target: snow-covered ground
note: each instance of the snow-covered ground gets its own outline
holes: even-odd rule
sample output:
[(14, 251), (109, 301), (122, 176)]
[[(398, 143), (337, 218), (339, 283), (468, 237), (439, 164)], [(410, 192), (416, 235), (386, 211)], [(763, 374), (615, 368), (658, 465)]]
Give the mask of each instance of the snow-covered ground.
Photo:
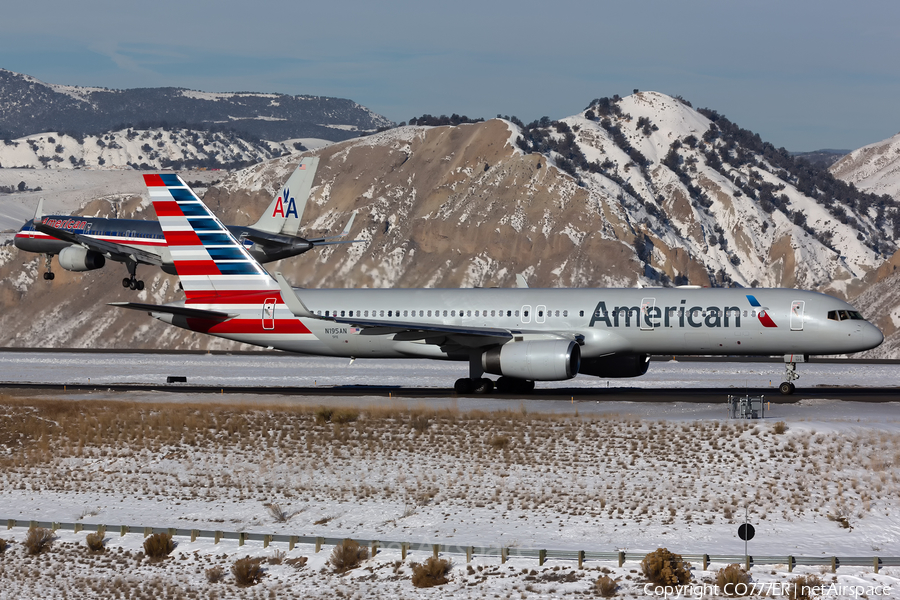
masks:
[[(773, 407), (764, 421), (727, 421), (722, 405), (436, 399), (402, 402), (372, 395), (342, 423), (317, 421), (315, 405), (347, 403), (322, 399), (248, 397), (243, 404), (186, 403), (191, 396), (157, 394), (156, 404), (105, 401), (82, 403), (0, 396), (0, 518), (139, 525), (498, 547), (645, 553), (661, 546), (686, 554), (743, 554), (737, 531), (746, 507), (757, 532), (748, 549), (754, 555), (839, 556), (900, 556), (900, 414), (896, 403), (866, 404), (821, 399)], [(556, 598), (589, 591), (603, 568), (619, 581), (624, 597), (646, 597), (638, 563), (588, 562), (580, 572), (573, 561), (552, 560), (540, 568), (535, 559), (515, 557), (502, 566), (497, 556), (476, 557), (469, 570), (464, 556), (455, 555), (450, 584), (425, 592), (411, 586), (409, 561), (399, 564), (399, 550), (389, 548), (351, 573), (337, 576), (326, 563), (330, 550), (299, 546), (285, 557), (309, 556), (303, 568), (271, 564), (263, 583), (244, 591), (231, 582), (208, 584), (203, 571), (216, 564), (226, 569), (240, 556), (271, 556), (288, 545), (180, 540), (174, 558), (156, 566), (137, 559), (143, 536), (110, 534), (107, 554), (87, 556), (83, 533), (62, 532), (49, 553), (30, 559), (17, 542), (2, 556), (0, 597), (49, 597), (139, 596), (152, 590), (171, 597), (365, 597)], [(458, 373), (458, 365), (417, 361), (332, 361), (316, 358), (259, 356), (0, 353), (0, 379), (68, 381), (87, 376), (115, 381), (158, 381), (181, 367), (191, 382), (275, 385), (347, 384), (349, 373), (372, 385), (427, 385), (446, 387)], [(739, 368), (745, 377), (765, 378), (779, 365), (736, 363), (662, 363), (651, 366), (652, 378), (632, 380), (627, 385), (718, 385)], [(821, 568), (755, 565), (753, 580), (765, 584), (787, 582), (799, 573), (815, 573), (828, 585), (890, 585), (889, 598), (900, 595), (900, 568), (841, 567), (835, 576)], [(846, 385), (894, 385), (898, 365), (803, 365), (808, 380)], [(285, 523), (275, 522), (266, 506), (273, 502), (294, 515)], [(695, 562), (694, 581), (709, 580), (721, 564), (704, 573)], [(17, 527), (0, 535), (21, 543), (26, 531)], [(114, 394), (70, 394), (67, 398), (111, 398)]]

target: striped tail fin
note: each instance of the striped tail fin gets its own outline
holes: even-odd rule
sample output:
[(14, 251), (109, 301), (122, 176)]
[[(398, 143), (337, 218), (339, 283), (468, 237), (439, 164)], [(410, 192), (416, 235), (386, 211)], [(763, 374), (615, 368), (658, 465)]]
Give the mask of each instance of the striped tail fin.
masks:
[(277, 283), (232, 235), (229, 231), (182, 180), (178, 175), (170, 174), (143, 175), (150, 197), (162, 228), (176, 271), (180, 279), (187, 299), (248, 293), (280, 289)]

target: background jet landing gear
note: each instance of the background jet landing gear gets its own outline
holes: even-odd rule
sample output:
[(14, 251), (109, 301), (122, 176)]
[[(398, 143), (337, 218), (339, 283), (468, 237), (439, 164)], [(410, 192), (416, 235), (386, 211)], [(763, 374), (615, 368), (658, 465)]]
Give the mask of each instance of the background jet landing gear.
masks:
[(794, 393), (795, 387), (793, 381), (799, 379), (800, 375), (796, 373), (796, 362), (786, 362), (785, 365), (786, 368), (784, 376), (785, 380), (780, 384), (779, 389), (783, 395), (790, 395)]
[(136, 263), (128, 261), (126, 265), (129, 271), (130, 277), (123, 278), (122, 282), (123, 288), (129, 288), (132, 290), (142, 291), (145, 287), (144, 281), (136, 279)]
[(52, 254), (46, 254), (45, 266), (47, 270), (43, 275), (44, 280), (52, 281), (55, 277), (55, 275), (52, 271)]

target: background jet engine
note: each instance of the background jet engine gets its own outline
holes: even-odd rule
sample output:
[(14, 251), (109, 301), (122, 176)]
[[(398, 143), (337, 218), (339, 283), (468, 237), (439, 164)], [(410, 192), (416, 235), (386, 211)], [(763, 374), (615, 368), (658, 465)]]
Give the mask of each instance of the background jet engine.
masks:
[(101, 254), (97, 252), (88, 250), (79, 246), (68, 246), (59, 253), (59, 262), (60, 266), (67, 270), (79, 272), (93, 270), (102, 268), (105, 264), (105, 257)]
[(595, 358), (588, 358), (581, 361), (579, 373), (605, 378), (621, 378), (642, 376), (647, 372), (649, 364), (649, 356), (642, 354), (624, 354)]
[(561, 340), (512, 342), (485, 352), (482, 356), (482, 366), (486, 372), (513, 378), (536, 381), (547, 381), (571, 379), (578, 373), (581, 357), (580, 346), (573, 341)]

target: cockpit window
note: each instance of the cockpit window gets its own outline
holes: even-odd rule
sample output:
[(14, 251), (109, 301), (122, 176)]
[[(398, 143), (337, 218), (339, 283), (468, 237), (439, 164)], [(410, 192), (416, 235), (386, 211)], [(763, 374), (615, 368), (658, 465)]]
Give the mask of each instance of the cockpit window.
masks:
[(827, 319), (837, 321), (848, 320), (864, 320), (863, 316), (858, 311), (848, 310), (835, 310), (827, 312)]

